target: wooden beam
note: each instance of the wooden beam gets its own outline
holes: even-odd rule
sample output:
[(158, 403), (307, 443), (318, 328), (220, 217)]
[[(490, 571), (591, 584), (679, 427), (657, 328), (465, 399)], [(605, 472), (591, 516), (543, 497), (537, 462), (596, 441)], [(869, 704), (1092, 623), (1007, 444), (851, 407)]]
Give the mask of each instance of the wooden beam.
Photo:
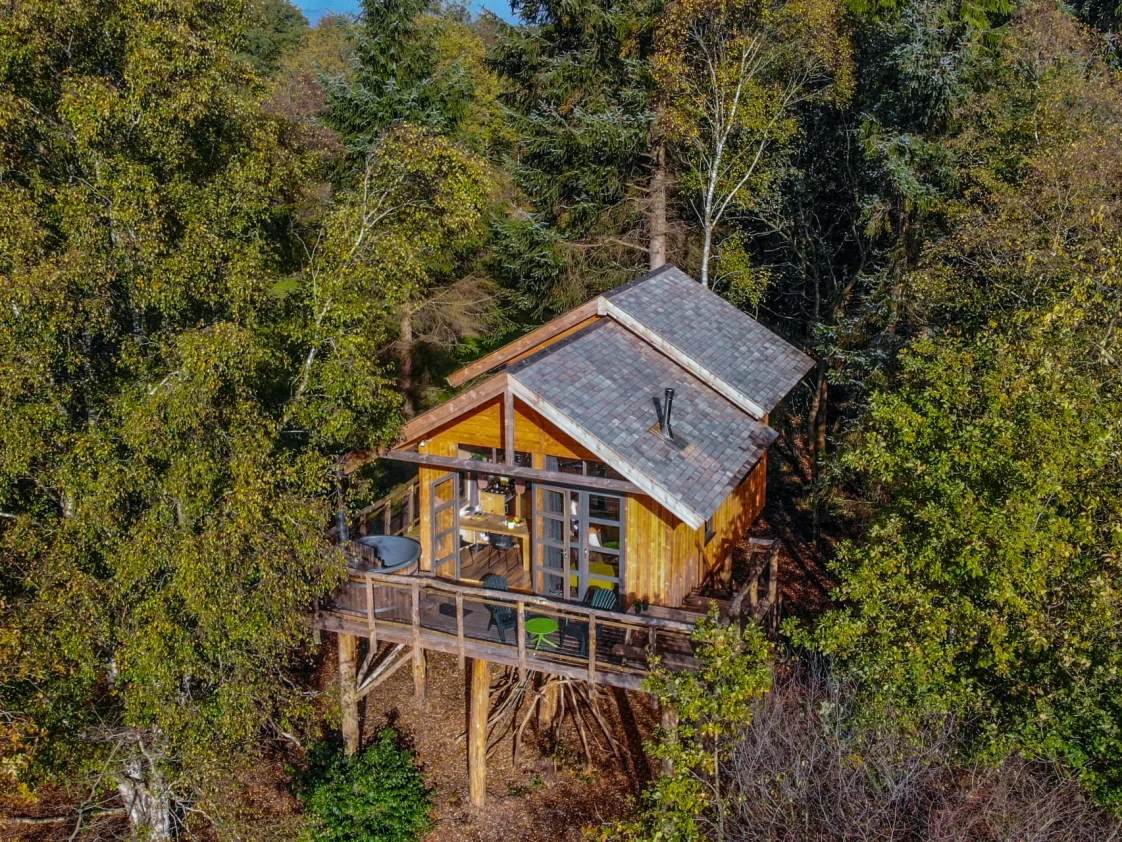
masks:
[(516, 623), (517, 642), (518, 650), (520, 681), (525, 681), (527, 676), (526, 658), (525, 603), (519, 602), (517, 606)]
[(446, 379), (454, 389), (499, 366), (585, 320), (597, 315), (599, 310), (598, 299), (593, 299), (537, 328), (521, 337), (455, 372)]
[(407, 450), (394, 449), (387, 452), (381, 458), (448, 470), (490, 474), (545, 483), (623, 494), (634, 494), (645, 493), (640, 487), (628, 481), (577, 475), (522, 466), (434, 455)]
[(465, 650), (464, 619), (463, 594), (458, 592), (455, 597), (456, 601), (457, 638), (459, 666), (461, 674), (465, 674), (466, 660)]
[(590, 616), (588, 624), (588, 681), (595, 684), (596, 678), (596, 647), (597, 643), (596, 620), (595, 616)]
[(503, 437), (505, 461), (507, 465), (515, 465), (515, 419), (514, 396), (508, 389), (504, 394), (503, 423), (504, 424)]
[[(587, 681), (587, 664), (576, 660), (556, 661), (532, 650), (527, 651), (527, 665), (529, 670), (560, 676), (578, 681)], [(512, 646), (503, 646), (469, 638), (464, 642), (467, 659), (480, 658), (514, 668), (518, 667), (517, 650)], [(597, 670), (597, 683), (635, 691), (642, 690), (646, 672), (639, 669), (602, 668)], [(455, 656), (459, 652), (455, 634), (430, 633), (426, 630), (423, 642), (425, 649)], [(321, 618), (323, 630), (335, 633), (351, 633), (356, 624), (346, 616), (325, 612)], [(412, 637), (408, 626), (387, 625), (380, 637), (383, 642), (411, 644)], [(698, 668), (697, 660), (686, 656), (675, 656), (668, 652), (663, 654), (663, 663), (672, 668), (693, 671)]]
[(456, 418), (463, 413), (502, 394), (507, 388), (508, 375), (504, 372), (496, 375), (471, 389), (410, 420), (401, 430), (400, 441), (409, 442), (422, 438), (425, 434)]
[(479, 659), (472, 659), (469, 700), (468, 755), (469, 785), (470, 800), (473, 807), (482, 808), (486, 801), (486, 784), (487, 724), (489, 716), (490, 676), (489, 662)]
[(426, 697), (427, 690), (426, 683), (427, 664), (424, 650), (421, 643), (420, 624), (420, 596), (419, 581), (414, 581), (411, 593), (412, 597), (411, 615), (413, 644), (413, 673), (415, 697), (423, 701)]
[(342, 720), (341, 727), (345, 752), (348, 757), (356, 753), (360, 744), (360, 734), (358, 710), (356, 666), (357, 658), (357, 639), (354, 635), (340, 633), (338, 637), (338, 654)]

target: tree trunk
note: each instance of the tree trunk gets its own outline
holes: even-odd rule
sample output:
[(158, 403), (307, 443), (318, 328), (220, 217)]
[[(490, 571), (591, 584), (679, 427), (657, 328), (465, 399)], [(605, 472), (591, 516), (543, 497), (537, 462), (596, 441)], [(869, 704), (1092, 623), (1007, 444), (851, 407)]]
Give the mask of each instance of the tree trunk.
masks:
[(478, 659), (472, 659), (470, 669), (468, 746), (469, 795), (472, 806), (479, 808), (484, 806), (486, 801), (486, 758), (487, 754), (490, 682), (490, 662)]
[(356, 753), (360, 747), (361, 737), (357, 693), (357, 638), (353, 635), (342, 633), (338, 634), (338, 658), (342, 722), (341, 726), (345, 755), (350, 756)]
[(701, 282), (702, 286), (708, 288), (709, 284), (709, 267), (712, 244), (713, 227), (708, 222), (704, 224), (704, 233), (703, 248), (701, 268)]
[(140, 756), (129, 760), (118, 776), (118, 792), (123, 802), (133, 835), (148, 842), (169, 842), (172, 838), (171, 805), (171, 795), (165, 780), (146, 758)]
[[(820, 364), (816, 391), (812, 404), (809, 421), (809, 443), (812, 452), (811, 463), (813, 480), (817, 481), (821, 471), (821, 463), (826, 454), (827, 438), (827, 373), (824, 366)], [(813, 530), (816, 541), (820, 536), (821, 504), (817, 492), (814, 496), (813, 515)]]
[(400, 368), (401, 386), (404, 402), (404, 410), (406, 417), (412, 417), (415, 413), (413, 394), (414, 385), (413, 378), (414, 367), (413, 352), (413, 345), (412, 310), (408, 308), (404, 311), (400, 324), (400, 355), (399, 362)]
[[(677, 709), (673, 705), (667, 704), (660, 704), (660, 723), (661, 727), (667, 734), (667, 738), (673, 740), (677, 740), (678, 713)], [(672, 775), (674, 771), (673, 761), (669, 758), (662, 758), (662, 773), (665, 775)]]
[(650, 184), (649, 201), (649, 267), (652, 271), (667, 263), (667, 177), (665, 163), (665, 152), (662, 144), (659, 140), (656, 144), (654, 155), (655, 165)]

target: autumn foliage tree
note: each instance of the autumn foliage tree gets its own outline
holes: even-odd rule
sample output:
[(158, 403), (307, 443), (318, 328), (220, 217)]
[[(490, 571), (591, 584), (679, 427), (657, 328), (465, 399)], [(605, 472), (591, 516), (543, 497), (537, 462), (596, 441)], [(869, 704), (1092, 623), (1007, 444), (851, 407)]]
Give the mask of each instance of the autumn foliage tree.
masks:
[[(239, 54), (247, 24), (242, 3), (75, 0), (19, 3), (0, 13), (0, 187), (6, 207), (0, 225), (0, 535), (0, 705), (10, 729), (2, 749), (4, 773), (23, 785), (54, 780), (89, 805), (117, 792), (137, 833), (164, 840), (202, 813), (220, 825), (236, 812), (241, 765), (271, 739), (296, 732), (308, 711), (306, 695), (285, 675), (294, 651), (309, 638), (304, 613), (312, 598), (334, 585), (341, 566), (324, 542), (335, 446), (374, 445), (393, 433), (399, 402), (376, 359), (387, 329), (373, 308), (361, 334), (328, 336), (310, 296), (278, 296), (277, 283), (300, 268), (300, 251), (287, 235), (297, 223), (311, 162), (289, 142), (292, 128), (265, 114), (257, 101), (254, 77)], [(375, 300), (388, 296), (372, 281), (363, 292)]]

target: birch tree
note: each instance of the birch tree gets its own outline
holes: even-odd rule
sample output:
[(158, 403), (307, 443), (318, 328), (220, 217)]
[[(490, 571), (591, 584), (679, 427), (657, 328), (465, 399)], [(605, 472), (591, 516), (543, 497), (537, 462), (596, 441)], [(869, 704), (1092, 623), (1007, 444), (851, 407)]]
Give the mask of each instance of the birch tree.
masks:
[(799, 134), (798, 108), (811, 100), (846, 96), (851, 84), (849, 45), (838, 31), (842, 5), (832, 0), (671, 0), (664, 14), (652, 66), (659, 102), (659, 127), (677, 160), (685, 197), (702, 233), (700, 282), (709, 287), (715, 237), (723, 223), (733, 214), (756, 208), (777, 180), (782, 152)]

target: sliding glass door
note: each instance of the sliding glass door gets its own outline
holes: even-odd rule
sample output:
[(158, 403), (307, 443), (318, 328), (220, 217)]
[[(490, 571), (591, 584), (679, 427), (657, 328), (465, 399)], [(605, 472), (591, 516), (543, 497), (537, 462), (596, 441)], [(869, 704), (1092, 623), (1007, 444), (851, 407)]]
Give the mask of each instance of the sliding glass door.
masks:
[(584, 599), (590, 587), (606, 588), (621, 596), (623, 563), (625, 549), (623, 523), (624, 500), (621, 496), (536, 484), (534, 495), (534, 589), (538, 594), (575, 601)]

